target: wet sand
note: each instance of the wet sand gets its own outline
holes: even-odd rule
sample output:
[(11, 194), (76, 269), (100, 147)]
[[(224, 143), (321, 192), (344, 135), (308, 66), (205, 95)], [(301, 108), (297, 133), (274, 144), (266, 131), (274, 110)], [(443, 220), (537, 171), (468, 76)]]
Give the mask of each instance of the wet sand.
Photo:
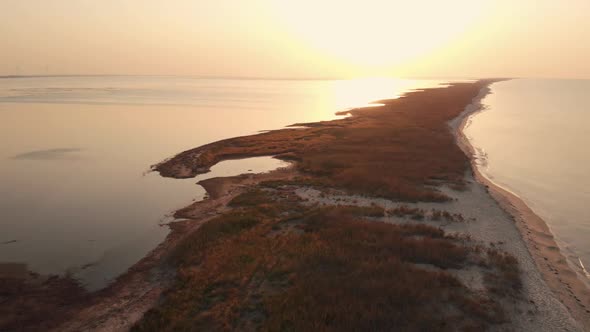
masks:
[(497, 185), (485, 176), (479, 169), (476, 162), (476, 152), (463, 132), (471, 117), (482, 110), (481, 100), (490, 92), (489, 87), (485, 87), (480, 94), (474, 101), (461, 115), (450, 124), (456, 136), (459, 145), (471, 159), (472, 167), (476, 180), (486, 186), (490, 194), (498, 203), (513, 219), (535, 263), (538, 270), (542, 275), (544, 280), (558, 298), (567, 308), (574, 318), (584, 326), (586, 330), (590, 330), (590, 291), (582, 281), (578, 279), (578, 275), (568, 264), (565, 256), (561, 253), (552, 233), (544, 220), (537, 215), (516, 195)]

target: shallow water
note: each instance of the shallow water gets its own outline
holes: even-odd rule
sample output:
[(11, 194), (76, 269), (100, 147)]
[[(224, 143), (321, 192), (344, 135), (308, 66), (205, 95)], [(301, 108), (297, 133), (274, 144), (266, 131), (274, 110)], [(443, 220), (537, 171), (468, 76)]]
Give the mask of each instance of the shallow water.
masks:
[[(329, 81), (233, 80), (168, 77), (41, 77), (33, 78), (0, 79), (0, 263), (11, 262), (25, 263), (31, 270), (46, 274), (70, 273), (92, 289), (100, 288), (140, 259), (162, 241), (169, 229), (159, 224), (169, 221), (171, 212), (203, 197), (204, 190), (194, 183), (203, 178), (179, 180), (162, 178), (158, 174), (146, 173), (151, 165), (182, 151), (221, 139), (255, 133), (260, 130), (275, 129), (294, 123), (334, 119), (337, 111), (364, 105), (374, 100), (396, 97), (412, 89), (438, 86), (441, 81), (425, 80), (421, 81), (386, 79)], [(258, 173), (284, 165), (271, 157), (223, 162), (206, 176), (227, 176), (252, 170)]]
[(520, 79), (496, 83), (491, 86), (491, 94), (482, 100), (486, 110), (473, 116), (464, 132), (478, 152), (479, 167), (488, 178), (513, 192), (523, 199), (532, 210), (546, 221), (572, 266), (583, 276), (580, 262), (590, 268), (590, 183), (590, 153), (587, 146), (590, 142), (590, 108), (587, 103), (590, 92), (590, 80), (538, 80)]

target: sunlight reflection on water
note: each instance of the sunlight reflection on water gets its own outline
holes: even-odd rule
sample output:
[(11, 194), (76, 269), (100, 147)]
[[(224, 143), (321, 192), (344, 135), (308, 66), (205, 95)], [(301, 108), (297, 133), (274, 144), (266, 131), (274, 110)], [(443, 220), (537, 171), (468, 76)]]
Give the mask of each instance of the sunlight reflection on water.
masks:
[[(310, 122), (337, 118), (335, 112), (366, 105), (375, 100), (398, 97), (411, 89), (433, 87), (443, 82), (432, 80), (365, 79), (361, 80), (262, 80), (200, 79), (181, 77), (39, 77), (35, 78), (0, 79), (0, 183), (0, 213), (0, 246), (0, 262), (24, 262), (34, 271), (45, 273), (63, 273), (69, 270), (93, 288), (98, 288), (124, 271), (157, 245), (168, 234), (168, 228), (158, 226), (164, 217), (194, 199), (200, 199), (205, 191), (194, 183), (203, 178), (182, 180), (167, 179), (153, 173), (141, 176), (149, 166), (184, 150), (225, 138), (255, 133), (261, 130), (275, 129), (298, 122)], [(226, 176), (240, 172), (269, 170), (282, 165), (279, 161), (269, 158), (241, 160), (216, 165), (215, 171), (204, 176)]]

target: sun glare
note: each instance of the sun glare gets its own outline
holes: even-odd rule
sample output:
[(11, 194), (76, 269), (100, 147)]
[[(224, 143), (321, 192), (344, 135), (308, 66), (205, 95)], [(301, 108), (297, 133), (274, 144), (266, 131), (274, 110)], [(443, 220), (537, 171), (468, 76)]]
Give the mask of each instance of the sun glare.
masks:
[(401, 79), (381, 77), (376, 77), (372, 78), (366, 78), (331, 81), (330, 88), (323, 94), (333, 99), (331, 109), (338, 110), (342, 110), (359, 107), (368, 107), (382, 105), (375, 102), (385, 99), (394, 99), (398, 98), (406, 92), (421, 88), (428, 88), (438, 86), (440, 82), (436, 81), (416, 80)]
[(452, 0), (448, 1), (406, 1), (368, 0), (364, 1), (306, 0), (293, 1), (287, 0), (271, 0), (277, 16), (291, 34), (312, 48), (330, 57), (345, 61), (352, 65), (376, 69), (400, 64), (409, 59), (421, 56), (450, 42), (471, 26), (485, 10), (487, 1)]

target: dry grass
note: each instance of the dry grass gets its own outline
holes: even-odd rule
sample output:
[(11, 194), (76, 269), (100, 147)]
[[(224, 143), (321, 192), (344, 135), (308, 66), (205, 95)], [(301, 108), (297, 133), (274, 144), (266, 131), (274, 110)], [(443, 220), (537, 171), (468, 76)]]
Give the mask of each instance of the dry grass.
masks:
[[(448, 331), (460, 329), (482, 328), (503, 321), (503, 313), (498, 304), (471, 291), (446, 270), (472, 264), (473, 249), (457, 237), (447, 236), (441, 229), (423, 225), (393, 225), (379, 222), (363, 221), (351, 215), (350, 207), (337, 207), (318, 209), (290, 205), (291, 211), (297, 211), (296, 216), (278, 218), (275, 213), (260, 213), (256, 206), (244, 207), (213, 220), (188, 238), (175, 254), (173, 261), (179, 269), (175, 286), (167, 292), (161, 304), (146, 314), (143, 320), (133, 328), (137, 331), (228, 330), (283, 330), (288, 331), (397, 330), (404, 331), (427, 330)], [(267, 236), (273, 229), (295, 221), (302, 232), (286, 232), (274, 237)], [(285, 206), (271, 198), (261, 204)], [(239, 199), (255, 199), (261, 193), (251, 192), (252, 197)], [(420, 268), (424, 264), (435, 269)]]
[(388, 210), (388, 214), (398, 217), (410, 217), (411, 219), (418, 220), (423, 220), (426, 216), (426, 212), (424, 209), (416, 208), (412, 208), (406, 205), (402, 205), (392, 209)]
[(47, 278), (32, 274), (24, 279), (18, 279), (0, 278), (0, 331), (39, 331), (48, 330), (70, 317), (72, 304), (80, 304), (88, 299), (88, 294), (77, 282), (70, 278), (54, 277)]
[(519, 294), (519, 293), (522, 288), (522, 282), (518, 262), (515, 257), (499, 250), (490, 248), (487, 251), (488, 266), (493, 269), (487, 273), (484, 280), (488, 291), (506, 297), (513, 297)]
[(465, 222), (465, 219), (463, 215), (459, 213), (450, 213), (447, 211), (432, 209), (429, 215), (429, 218), (434, 221), (438, 221), (443, 220), (449, 222)]
[(410, 218), (414, 220), (423, 220), (428, 219), (434, 221), (460, 222), (464, 222), (465, 220), (464, 216), (459, 213), (449, 213), (448, 211), (433, 209), (429, 211), (420, 208), (410, 207), (406, 205), (403, 205), (387, 210), (387, 214), (402, 218)]
[(446, 183), (458, 188), (463, 185), (463, 175), (468, 165), (468, 159), (457, 146), (446, 122), (458, 116), (477, 94), (485, 82), (455, 84), (449, 88), (433, 89), (409, 94), (401, 99), (383, 101), (384, 106), (352, 110), (353, 117), (339, 120), (310, 124), (304, 129), (284, 129), (256, 135), (233, 138), (209, 144), (180, 154), (155, 167), (162, 175), (173, 177), (193, 176), (203, 172), (216, 163), (223, 160), (268, 155), (295, 161), (297, 169), (306, 176), (306, 181), (318, 185), (342, 188), (351, 192), (411, 201), (443, 201), (448, 199), (431, 184)]
[[(341, 213), (345, 215), (357, 217), (371, 217), (376, 218), (385, 216), (385, 208), (376, 205), (366, 206), (360, 206), (348, 205), (346, 206), (338, 206), (336, 209)], [(329, 209), (331, 208), (326, 208)]]

